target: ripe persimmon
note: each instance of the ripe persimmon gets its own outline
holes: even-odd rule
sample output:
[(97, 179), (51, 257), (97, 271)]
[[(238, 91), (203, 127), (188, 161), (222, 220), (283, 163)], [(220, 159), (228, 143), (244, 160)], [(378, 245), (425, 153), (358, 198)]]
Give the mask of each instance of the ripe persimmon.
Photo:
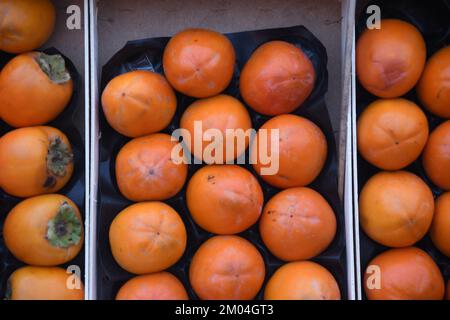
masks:
[(289, 261), (306, 260), (318, 255), (329, 246), (335, 236), (336, 230), (336, 218), (333, 210), (325, 199), (317, 192), (309, 188), (303, 187), (286, 189), (280, 192), (270, 199), (264, 208), (259, 227), (261, 237), (264, 243), (271, 253), (282, 260)]
[(314, 68), (312, 63), (305, 53), (299, 48), (289, 42), (281, 41), (270, 41), (262, 45), (255, 50), (244, 66), (241, 73), (240, 80), (240, 91), (245, 102), (256, 111), (265, 115), (278, 115), (292, 112), (303, 104), (304, 101), (309, 97), (313, 90), (316, 77)]
[(114, 219), (110, 227), (109, 234), (109, 239), (112, 253), (114, 258), (121, 267), (129, 272), (137, 274), (143, 274), (157, 272), (161, 271), (173, 265), (180, 259), (184, 252), (186, 245), (186, 230), (182, 219), (174, 209), (165, 203), (155, 201), (137, 203), (129, 206), (120, 212)]
[(147, 136), (136, 138), (125, 144), (119, 152), (116, 159), (116, 177), (118, 186), (123, 196), (132, 201), (161, 200), (165, 200), (177, 194), (182, 188), (185, 182), (187, 175), (187, 164), (183, 162), (179, 163), (175, 162), (171, 154), (173, 149), (178, 142), (172, 141), (170, 135), (160, 133), (156, 133)]
[[(273, 186), (280, 188), (301, 187), (310, 184), (320, 173), (325, 163), (327, 156), (327, 142), (325, 136), (319, 127), (309, 120), (299, 116), (287, 114), (274, 117), (266, 122), (258, 131), (256, 142), (251, 145), (251, 156), (253, 159), (253, 167), (263, 180)], [(279, 166), (275, 173), (264, 174), (263, 170), (273, 168), (277, 156), (279, 160)], [(262, 155), (272, 155), (272, 162), (268, 164), (263, 162)], [(278, 139), (273, 140), (272, 138), (276, 137), (276, 133), (280, 134)], [(262, 135), (267, 134), (267, 139), (262, 139)]]
[(421, 249), (413, 247), (406, 247), (387, 250), (374, 258), (369, 264), (364, 275), (364, 287), (366, 295), (369, 300), (442, 300), (444, 296), (445, 286), (443, 277), (438, 267), (431, 257)]
[(204, 242), (193, 256), (189, 270), (189, 277), (191, 286), (200, 299), (207, 300), (249, 300), (254, 298), (262, 286), (265, 274), (265, 267), (263, 258), (255, 246), (248, 241), (238, 236), (215, 236)]
[(398, 170), (407, 166), (416, 160), (420, 155), (427, 141), (429, 132), (428, 125), (428, 121), (423, 111), (414, 103), (405, 99), (381, 99), (375, 101), (365, 108), (358, 120), (357, 128), (358, 132), (358, 150), (364, 159), (377, 167), (386, 170)]
[(307, 261), (299, 261), (297, 262), (291, 262), (283, 265), (278, 269), (274, 273), (269, 280), (265, 288), (264, 295), (264, 300), (341, 300), (339, 287), (333, 275), (325, 268), (315, 262)]
[[(7, 285), (6, 299), (11, 300), (84, 300), (84, 286), (80, 279), (77, 275), (58, 267), (47, 267), (25, 266), (14, 271), (9, 277)], [(69, 282), (73, 287), (68, 286)]]
[(29, 52), (17, 56), (7, 63), (0, 74), (0, 116), (5, 122), (14, 127), (22, 127), (40, 125), (45, 124), (54, 119), (62, 112), (69, 102), (72, 96), (73, 90), (73, 83), (70, 73), (66, 68), (64, 59), (60, 54), (50, 55), (40, 52)]
[(168, 272), (158, 272), (153, 274), (137, 276), (130, 279), (121, 287), (116, 296), (116, 300), (188, 300), (188, 295), (183, 285), (178, 278)]
[(16, 258), (28, 264), (38, 266), (56, 266), (67, 262), (71, 260), (78, 254), (82, 247), (84, 238), (83, 227), (83, 222), (79, 211), (76, 205), (68, 198), (62, 195), (54, 194), (42, 195), (26, 199), (21, 202), (12, 209), (7, 216), (3, 226), (3, 235), (6, 246)]
[(170, 122), (175, 114), (177, 103), (175, 93), (163, 76), (154, 72), (139, 70), (122, 74), (112, 79), (105, 88), (102, 94), (102, 105), (104, 113), (109, 124), (118, 132), (128, 137), (137, 137), (157, 132), (165, 128)]
[(250, 172), (243, 168), (236, 165), (210, 165), (202, 168), (195, 173), (189, 181), (186, 193), (186, 199), (188, 208), (194, 220), (199, 226), (208, 231), (217, 234), (233, 234), (241, 232), (245, 230), (257, 222), (261, 214), (264, 199), (262, 190), (257, 180)]
[(425, 42), (421, 34), (416, 27), (411, 24), (401, 20), (393, 19), (383, 19), (379, 29), (366, 29), (359, 38), (356, 45), (356, 73), (359, 81), (366, 90), (375, 95), (382, 98), (395, 98), (403, 95), (412, 89), (418, 81), (424, 68), (426, 60), (426, 47)]
[(423, 72), (420, 80), (417, 86), (417, 93), (420, 100), (427, 110), (436, 115), (443, 118), (450, 119), (450, 81), (447, 79), (450, 79), (450, 46), (443, 48), (434, 54), (428, 61)]
[[(193, 103), (186, 109), (181, 118), (180, 123), (181, 128), (187, 130), (183, 137), (187, 147), (192, 154), (198, 159), (202, 160), (209, 164), (213, 163), (217, 164), (221, 164), (235, 159), (245, 152), (250, 140), (249, 131), (252, 125), (249, 113), (240, 101), (228, 95), (219, 95), (214, 97), (198, 100)], [(221, 134), (207, 138), (208, 132), (214, 130)], [(202, 141), (201, 148), (196, 148), (195, 141)], [(222, 151), (222, 154), (216, 154), (216, 151)], [(245, 142), (240, 144), (241, 139)], [(207, 151), (212, 148), (211, 152)]]
[(375, 241), (386, 246), (393, 247), (403, 247), (412, 245), (421, 239), (428, 231), (433, 218), (434, 204), (434, 199), (431, 191), (424, 181), (417, 176), (409, 172), (403, 171), (395, 172), (380, 172), (371, 177), (362, 188), (359, 199), (360, 222), (363, 229), (368, 236)]
[(433, 220), (430, 231), (430, 235), (432, 240), (434, 244), (442, 253), (448, 257), (450, 257), (450, 192), (447, 192), (438, 197), (435, 203), (435, 208)]
[(36, 49), (44, 44), (50, 37), (54, 29), (56, 15), (54, 6), (50, 0), (2, 0), (0, 3), (0, 15), (2, 17), (2, 23), (0, 27), (0, 50), (12, 53), (20, 53)]
[(447, 285), (447, 291), (446, 289), (447, 293), (446, 296), (446, 300), (450, 300), (450, 280), (448, 280)]
[(423, 153), (422, 162), (427, 176), (433, 183), (442, 189), (450, 192), (450, 119), (440, 125), (432, 131)]
[(224, 90), (229, 84), (233, 75), (236, 57), (233, 45), (227, 37), (215, 31), (203, 29), (187, 29), (178, 33), (171, 38), (166, 47), (163, 54), (163, 66), (165, 75), (172, 86), (178, 91), (189, 96), (200, 98), (210, 97), (218, 94)]
[(17, 197), (28, 197), (48, 193), (53, 193), (59, 190), (66, 185), (73, 173), (73, 155), (70, 143), (66, 136), (56, 128), (45, 126), (36, 126), (17, 129), (9, 132), (0, 138), (0, 187), (6, 192)]

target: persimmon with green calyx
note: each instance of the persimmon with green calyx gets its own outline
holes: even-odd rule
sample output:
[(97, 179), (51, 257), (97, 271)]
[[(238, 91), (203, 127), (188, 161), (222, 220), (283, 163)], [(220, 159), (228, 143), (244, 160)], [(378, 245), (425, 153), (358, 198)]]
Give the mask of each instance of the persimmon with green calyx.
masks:
[(70, 101), (73, 93), (74, 84), (71, 75), (66, 66), (66, 62), (62, 56), (58, 54), (50, 55), (40, 52), (28, 52), (15, 57), (7, 63), (0, 74), (0, 116), (5, 122), (14, 127), (25, 127), (45, 124), (53, 120), (63, 111)]
[(82, 247), (84, 238), (83, 223), (79, 210), (75, 204), (68, 198), (62, 195), (54, 194), (42, 195), (24, 200), (14, 207), (7, 216), (3, 228), (3, 235), (6, 247), (18, 259), (28, 264), (39, 266), (54, 266), (65, 263), (73, 259), (80, 251)]
[(66, 136), (59, 130), (55, 128), (46, 126), (38, 126), (17, 129), (9, 132), (0, 138), (0, 182), (0, 187), (8, 194), (18, 197), (29, 197), (42, 194), (54, 193), (64, 187), (72, 175), (73, 171), (73, 154), (70, 142)]

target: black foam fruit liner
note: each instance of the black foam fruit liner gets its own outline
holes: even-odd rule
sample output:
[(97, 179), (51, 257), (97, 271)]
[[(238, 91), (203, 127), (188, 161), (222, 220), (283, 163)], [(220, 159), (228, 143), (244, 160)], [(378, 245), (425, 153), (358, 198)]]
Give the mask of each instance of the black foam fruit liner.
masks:
[[(363, 8), (357, 20), (356, 28), (357, 38), (365, 29), (368, 15), (364, 14), (368, 5), (377, 5), (381, 8), (381, 18), (394, 18), (406, 21), (414, 25), (422, 34), (425, 40), (427, 49), (427, 59), (440, 49), (450, 44), (450, 0), (439, 0), (431, 2), (416, 0), (383, 0), (381, 1), (372, 1)], [(360, 227), (359, 235), (360, 239), (360, 260), (362, 275), (372, 259), (389, 248), (379, 244), (368, 237)], [(446, 280), (450, 279), (450, 259), (442, 254), (433, 244), (431, 238), (427, 235), (414, 245), (426, 251), (436, 262)], [(370, 164), (358, 153), (358, 192), (359, 194), (368, 179), (381, 170)], [(367, 91), (357, 81), (356, 92), (356, 111), (358, 117), (367, 106), (378, 98)], [(425, 174), (420, 158), (404, 169), (415, 174), (424, 180), (431, 189), (435, 197), (439, 196), (443, 191), (433, 184)], [(422, 105), (417, 97), (415, 87), (402, 97), (420, 105), (428, 118), (430, 133), (445, 120), (429, 113)], [(363, 289), (363, 297), (366, 297)]]
[[(85, 219), (85, 163), (84, 159), (85, 155), (85, 145), (84, 136), (85, 128), (83, 99), (78, 98), (84, 94), (81, 88), (81, 78), (74, 65), (69, 58), (63, 55), (68, 70), (72, 78), (74, 86), (73, 94), (69, 103), (65, 109), (56, 119), (45, 125), (54, 127), (62, 131), (68, 138), (71, 144), (74, 155), (74, 171), (70, 180), (63, 189), (57, 192), (70, 198), (78, 207), (82, 216), (83, 222)], [(12, 272), (26, 264), (16, 259), (7, 249), (4, 242), (2, 233), (3, 225), (9, 211), (23, 199), (11, 196), (0, 189), (0, 299), (4, 299), (5, 295), (7, 281)], [(62, 266), (64, 268), (70, 265), (74, 265), (79, 267), (81, 271), (80, 275), (84, 283), (84, 245), (79, 254), (74, 259)], [(0, 51), (0, 70), (15, 56)], [(0, 120), (0, 137), (14, 129), (4, 122)], [(50, 48), (43, 51), (48, 54), (62, 54), (56, 48)]]
[[(338, 176), (336, 147), (332, 128), (324, 98), (328, 81), (326, 49), (318, 39), (302, 25), (293, 27), (234, 33), (226, 35), (234, 45), (237, 59), (233, 79), (224, 93), (232, 96), (244, 103), (240, 96), (238, 84), (241, 69), (255, 49), (263, 43), (273, 40), (282, 40), (287, 41), (301, 48), (312, 61), (317, 77), (314, 89), (308, 100), (293, 113), (310, 119), (322, 129), (328, 141), (328, 155), (326, 163), (319, 177), (309, 186), (323, 195), (333, 208), (337, 218), (337, 234), (332, 244), (321, 254), (313, 259), (328, 269), (337, 280), (343, 298), (347, 298), (347, 287), (344, 216), (343, 206), (338, 194)], [(134, 275), (120, 268), (113, 258), (108, 239), (109, 228), (113, 219), (119, 212), (132, 203), (120, 194), (115, 177), (115, 159), (120, 149), (129, 139), (114, 131), (108, 124), (102, 111), (99, 111), (101, 136), (100, 145), (99, 181), (97, 223), (97, 291), (99, 299), (114, 299), (119, 288)], [(149, 70), (163, 74), (162, 55), (169, 38), (165, 37), (139, 40), (128, 42), (125, 47), (118, 51), (102, 69), (101, 86), (102, 91), (110, 80), (120, 74), (135, 70)], [(180, 260), (168, 270), (182, 281), (191, 299), (197, 299), (196, 295), (189, 284), (188, 271), (192, 256), (203, 242), (214, 235), (203, 230), (195, 224), (189, 213), (185, 200), (186, 184), (177, 195), (165, 202), (171, 206), (179, 213), (185, 224), (187, 231), (187, 246), (184, 254)], [(263, 256), (266, 268), (266, 277), (264, 285), (256, 298), (262, 299), (265, 283), (275, 270), (284, 263), (273, 256), (265, 247), (259, 235), (257, 223), (249, 229), (239, 234), (255, 245)], [(177, 111), (171, 123), (163, 132), (170, 134), (179, 127), (180, 118), (184, 111), (195, 99), (177, 93)], [(249, 164), (243, 166), (258, 178), (264, 192), (265, 203), (280, 190), (270, 186), (260, 179)], [(257, 129), (270, 118), (257, 113), (246, 106), (250, 114), (253, 128)], [(187, 182), (202, 165), (190, 164), (188, 171)], [(247, 150), (246, 159), (249, 159)]]

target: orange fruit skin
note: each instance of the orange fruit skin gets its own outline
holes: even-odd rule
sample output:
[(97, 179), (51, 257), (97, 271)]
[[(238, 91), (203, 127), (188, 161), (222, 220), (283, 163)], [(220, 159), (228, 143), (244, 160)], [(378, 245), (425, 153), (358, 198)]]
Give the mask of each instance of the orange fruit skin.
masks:
[(83, 230), (79, 243), (66, 248), (54, 246), (46, 239), (49, 219), (54, 218), (63, 203), (68, 203), (73, 209), (80, 222), (83, 224), (81, 215), (76, 205), (68, 198), (62, 195), (54, 194), (33, 197), (22, 201), (11, 210), (5, 220), (3, 227), (3, 235), (6, 247), (16, 258), (28, 264), (38, 266), (56, 266), (67, 262), (73, 259), (81, 250), (83, 243), (84, 237)]
[(182, 220), (176, 211), (165, 203), (156, 202), (143, 202), (134, 204), (121, 211), (114, 219), (110, 227), (109, 234), (109, 238), (112, 254), (118, 264), (127, 271), (136, 274), (142, 274), (158, 272), (170, 267), (178, 261), (184, 253), (186, 245), (186, 230)]
[[(75, 274), (67, 273), (65, 269), (57, 267), (47, 267), (25, 266), (14, 271), (11, 275), (8, 281), (11, 289), (11, 300), (84, 300), (84, 287), (80, 280)], [(80, 289), (75, 288), (71, 289), (67, 287), (67, 283), (74, 284), (76, 278), (80, 285)]]
[(442, 275), (437, 265), (427, 253), (420, 249), (413, 247), (389, 249), (376, 257), (368, 265), (378, 267), (380, 278), (380, 288), (368, 288), (371, 283), (371, 277), (377, 276), (375, 273), (366, 271), (364, 277), (364, 287), (366, 295), (369, 300), (442, 300), (444, 296), (445, 287)]
[(264, 297), (265, 300), (340, 300), (341, 297), (339, 287), (333, 275), (325, 268), (315, 262), (307, 261), (299, 261), (285, 264), (275, 271), (275, 272), (269, 280), (265, 288)]
[(102, 106), (108, 123), (118, 132), (128, 137), (137, 137), (157, 132), (162, 130), (168, 126), (174, 115), (176, 110), (177, 102), (174, 91), (164, 77), (159, 74), (153, 72), (140, 70), (138, 71), (133, 71), (122, 74), (112, 79), (105, 88), (102, 95)]
[(379, 243), (391, 247), (404, 247), (412, 245), (421, 239), (428, 231), (433, 218), (434, 204), (434, 200), (432, 192), (422, 179), (411, 173), (404, 171), (399, 171), (395, 172), (381, 172), (371, 177), (364, 186), (360, 194), (359, 200), (360, 222), (363, 229), (370, 238)]
[(417, 86), (417, 94), (424, 107), (432, 113), (443, 118), (450, 119), (450, 58), (450, 46), (443, 48), (437, 52), (428, 60), (420, 80)]
[(0, 3), (0, 16), (2, 16), (2, 24), (0, 27), (0, 50), (12, 53), (20, 53), (36, 49), (44, 44), (49, 38), (54, 30), (55, 20), (55, 8), (50, 0), (2, 0)]
[(58, 138), (71, 150), (70, 142), (64, 134), (59, 130), (55, 128), (46, 126), (36, 126), (17, 129), (9, 132), (0, 138), (0, 187), (9, 194), (18, 197), (29, 197), (42, 194), (54, 193), (64, 187), (72, 175), (73, 171), (73, 161), (66, 166), (66, 173), (62, 176), (55, 176), (55, 183), (49, 186), (45, 186), (49, 176), (47, 168), (47, 158), (49, 146), (52, 139)]
[(446, 192), (437, 199), (435, 203), (435, 210), (433, 219), (430, 231), (430, 235), (432, 240), (434, 244), (442, 253), (448, 257), (450, 257), (450, 192)]
[(256, 111), (265, 115), (278, 115), (292, 112), (303, 104), (303, 103), (310, 95), (313, 90), (316, 77), (315, 71), (312, 63), (302, 50), (290, 43), (283, 41), (271, 41), (262, 45), (255, 50), (243, 68), (240, 78), (240, 89), (242, 96), (246, 103)]
[(23, 127), (41, 125), (45, 124), (56, 118), (65, 108), (71, 99), (73, 92), (73, 83), (72, 79), (60, 84), (52, 81), (35, 60), (38, 54), (37, 52), (29, 52), (17, 56), (11, 60), (5, 65), (0, 74), (0, 117), (11, 126), (16, 127)]
[(178, 142), (171, 140), (171, 135), (156, 133), (147, 136), (136, 138), (132, 140), (122, 147), (117, 156), (116, 161), (116, 177), (118, 186), (123, 196), (132, 201), (165, 200), (171, 198), (181, 190), (185, 182), (187, 175), (187, 163), (175, 163), (172, 158), (171, 154)]
[(450, 279), (447, 283), (447, 289), (446, 300), (450, 300)]
[[(251, 147), (251, 153), (254, 158), (253, 165), (256, 172), (261, 175), (261, 178), (269, 184), (282, 189), (294, 187), (300, 187), (305, 186), (313, 182), (320, 173), (325, 163), (327, 156), (327, 142), (323, 133), (320, 128), (308, 119), (294, 115), (278, 115), (266, 122), (259, 130), (257, 136), (258, 143), (253, 143)], [(268, 165), (264, 164), (259, 154), (261, 150), (259, 144), (264, 141), (261, 137), (263, 133), (262, 129), (267, 130), (267, 153), (262, 151), (262, 154), (268, 154), (274, 156), (276, 153), (276, 145), (272, 146), (271, 136), (279, 129), (279, 169), (277, 173), (272, 175), (263, 174), (262, 169), (271, 167)]]
[(423, 153), (422, 162), (423, 162), (423, 166), (428, 177), (436, 186), (446, 191), (450, 191), (450, 120), (443, 123), (436, 128), (434, 130), (430, 135), (429, 139)]
[(415, 104), (405, 99), (380, 99), (370, 104), (359, 117), (357, 126), (358, 134), (358, 149), (360, 153), (368, 162), (381, 169), (388, 170), (399, 170), (409, 165), (417, 159), (420, 155), (427, 142), (429, 131), (427, 118), (421, 109)]
[(189, 182), (186, 193), (186, 199), (189, 210), (194, 220), (199, 226), (208, 231), (217, 234), (233, 234), (241, 232), (245, 230), (257, 222), (261, 214), (264, 199), (262, 190), (257, 180), (250, 172), (243, 168), (236, 165), (210, 165), (202, 168), (195, 173)]
[(215, 31), (203, 29), (187, 29), (178, 33), (171, 38), (166, 47), (163, 54), (163, 66), (165, 75), (172, 86), (178, 91), (191, 97), (200, 98), (210, 97), (218, 94), (224, 90), (229, 84), (233, 75), (236, 57), (232, 43), (223, 35)]
[(129, 280), (121, 287), (116, 296), (116, 300), (188, 300), (188, 295), (182, 283), (173, 275), (167, 272), (156, 273), (147, 275), (137, 276)]
[(412, 25), (401, 20), (393, 19), (382, 19), (380, 29), (365, 30), (358, 39), (356, 46), (356, 71), (358, 79), (361, 84), (366, 90), (375, 95), (382, 98), (395, 98), (403, 95), (412, 89), (418, 81), (424, 68), (426, 60), (426, 49), (425, 42), (420, 32)]
[(265, 274), (265, 268), (263, 259), (260, 253), (249, 241), (237, 236), (215, 236), (204, 242), (193, 256), (189, 270), (189, 277), (191, 285), (193, 289), (200, 299), (205, 300), (249, 300), (254, 298), (262, 286)]
[(336, 231), (336, 220), (335, 215), (332, 209), (325, 199), (317, 192), (309, 188), (300, 187), (283, 190), (270, 199), (264, 208), (259, 227), (261, 237), (264, 243), (271, 253), (280, 259), (286, 261), (306, 260), (319, 254), (328, 247), (334, 238)]
[[(226, 129), (235, 130), (241, 129), (244, 132), (251, 129), (252, 125), (250, 115), (244, 106), (239, 100), (227, 95), (219, 95), (214, 97), (198, 100), (193, 103), (186, 109), (181, 118), (179, 127), (188, 131), (185, 132), (190, 134), (190, 139), (184, 134), (182, 134), (185, 139), (187, 148), (197, 159), (201, 159), (208, 164), (221, 164), (235, 159), (245, 152), (250, 140), (247, 136), (245, 139), (244, 148), (240, 146), (238, 138), (234, 136), (227, 136)], [(216, 144), (218, 149), (222, 146), (222, 157), (214, 155), (214, 159), (204, 159), (203, 154), (206, 154), (208, 146), (213, 147)], [(205, 132), (210, 129), (220, 130), (224, 141), (217, 141), (214, 139), (208, 141), (204, 137)], [(201, 121), (202, 130), (194, 130), (195, 125), (195, 121)], [(202, 141), (201, 148), (195, 148), (195, 140)], [(234, 152), (226, 151), (228, 145), (233, 147)]]

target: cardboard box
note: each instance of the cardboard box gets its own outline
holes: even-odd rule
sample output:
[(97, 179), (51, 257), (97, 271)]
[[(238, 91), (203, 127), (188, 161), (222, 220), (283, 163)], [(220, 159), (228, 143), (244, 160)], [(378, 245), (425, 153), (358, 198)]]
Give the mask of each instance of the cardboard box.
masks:
[[(85, 218), (86, 234), (86, 239), (90, 219), (89, 214), (89, 158), (90, 122), (89, 124), (90, 110), (89, 95), (90, 89), (89, 85), (90, 81), (89, 62), (89, 40), (88, 23), (89, 21), (88, 0), (60, 0), (53, 1), (56, 11), (56, 20), (54, 32), (50, 38), (39, 50), (44, 50), (52, 47), (56, 49), (72, 61), (80, 76), (80, 81), (76, 103), (73, 113), (68, 114), (74, 124), (81, 133), (84, 132), (81, 137), (85, 145), (84, 158), (79, 162), (84, 164), (85, 170), (84, 176), (79, 179), (84, 180), (85, 186), (84, 195), (80, 194), (80, 198), (77, 202)], [(76, 259), (79, 263), (84, 264), (85, 268), (80, 271), (84, 273), (84, 280), (88, 282), (89, 276), (87, 265), (89, 265), (89, 249), (90, 242), (85, 241), (84, 247)], [(75, 14), (80, 24), (73, 27), (69, 28), (67, 22), (71, 15)], [(12, 256), (6, 257), (1, 256), (0, 261), (4, 262), (3, 258), (8, 259), (13, 259)], [(12, 272), (10, 264), (6, 272)], [(84, 209), (80, 206), (84, 200)], [(87, 300), (88, 295), (86, 290), (85, 295)], [(81, 169), (76, 167), (75, 172)], [(74, 265), (78, 262), (71, 261)], [(67, 265), (71, 265), (70, 261)]]
[[(78, 123), (84, 123), (84, 130), (85, 134), (83, 138), (85, 145), (85, 156), (84, 160), (85, 170), (85, 209), (84, 213), (85, 217), (84, 269), (84, 276), (85, 286), (87, 286), (90, 280), (89, 267), (90, 263), (89, 259), (91, 255), (89, 250), (91, 242), (89, 241), (90, 207), (89, 197), (90, 193), (90, 147), (90, 102), (89, 95), (90, 91), (89, 48), (89, 0), (59, 0), (53, 2), (56, 9), (56, 20), (55, 31), (49, 40), (44, 46), (44, 48), (55, 47), (70, 59), (74, 64), (80, 75), (81, 81), (77, 105), (78, 110), (74, 116), (79, 119)], [(69, 29), (67, 25), (67, 18), (76, 11), (69, 10), (71, 6), (75, 6), (80, 9), (81, 17), (81, 28)], [(88, 299), (88, 290), (85, 290), (85, 299)]]
[[(356, 292), (356, 299), (361, 300), (366, 298), (364, 291), (363, 275), (369, 261), (374, 258), (371, 250), (367, 250), (368, 247), (378, 247), (379, 251), (387, 248), (375, 243), (368, 246), (368, 237), (360, 227), (359, 218), (359, 191), (363, 186), (359, 178), (363, 177), (367, 172), (367, 165), (360, 165), (366, 161), (361, 158), (358, 159), (357, 138), (357, 119), (358, 107), (361, 107), (361, 101), (358, 102), (357, 89), (364, 91), (363, 87), (358, 87), (356, 75), (355, 57), (356, 43), (356, 29), (360, 26), (362, 30), (365, 25), (357, 25), (360, 18), (365, 19), (364, 14), (369, 18), (369, 12), (364, 12), (368, 4), (375, 4), (376, 1), (366, 0), (358, 0), (356, 3), (354, 14), (355, 18), (352, 49), (351, 56), (352, 69), (351, 90), (351, 108), (350, 115), (351, 127), (349, 137), (352, 146), (351, 155), (351, 164), (347, 163), (352, 169), (352, 175), (354, 226), (354, 233), (355, 246), (354, 250), (355, 268)], [(429, 6), (420, 1), (385, 1), (384, 6), (380, 6), (381, 18), (384, 18), (383, 11), (390, 18), (397, 18), (407, 21), (411, 12), (417, 15), (415, 20), (409, 21), (415, 23), (424, 24), (435, 19), (434, 23), (430, 23), (425, 29), (430, 28), (438, 28), (440, 19), (448, 22), (448, 14), (445, 13), (445, 4), (450, 9), (449, 5), (442, 2), (439, 7), (437, 2)], [(433, 257), (443, 272), (444, 278), (448, 276), (450, 263), (450, 259), (445, 257), (437, 258)], [(426, 243), (427, 234), (423, 238), (413, 245), (420, 247), (429, 253), (438, 250), (430, 243)], [(434, 41), (438, 42), (441, 47), (443, 39), (448, 36), (448, 31), (444, 28), (438, 30), (444, 34), (442, 39), (433, 33)], [(430, 43), (425, 34), (422, 34), (427, 42), (427, 56), (430, 57)], [(415, 99), (413, 95), (406, 94), (402, 96), (408, 99)], [(421, 107), (423, 105), (418, 101), (414, 101)], [(430, 11), (422, 10), (426, 6)], [(418, 9), (418, 4), (425, 6)], [(410, 13), (406, 12), (411, 8), (413, 8)], [(387, 4), (393, 8), (386, 7)], [(410, 169), (409, 165), (405, 170)], [(379, 2), (377, 4), (383, 4)]]
[(304, 25), (318, 37), (326, 47), (328, 54), (329, 88), (326, 100), (339, 149), (339, 160), (340, 194), (345, 207), (347, 271), (347, 290), (349, 299), (355, 299), (354, 240), (354, 230), (352, 204), (351, 155), (351, 110), (350, 106), (351, 84), (351, 61), (347, 57), (352, 51), (355, 0), (334, 1), (294, 0), (281, 1), (271, 0), (241, 1), (237, 0), (223, 1), (210, 1), (204, 0), (184, 1), (178, 0), (149, 2), (142, 0), (131, 1), (119, 0), (90, 0), (90, 80), (90, 181), (89, 220), (87, 236), (88, 252), (86, 291), (89, 299), (96, 299), (96, 252), (97, 206), (99, 139), (101, 135), (98, 124), (99, 110), (99, 80), (101, 73), (101, 68), (109, 58), (130, 40), (160, 36), (169, 36), (186, 27), (200, 27), (211, 28), (223, 33), (298, 25)]

